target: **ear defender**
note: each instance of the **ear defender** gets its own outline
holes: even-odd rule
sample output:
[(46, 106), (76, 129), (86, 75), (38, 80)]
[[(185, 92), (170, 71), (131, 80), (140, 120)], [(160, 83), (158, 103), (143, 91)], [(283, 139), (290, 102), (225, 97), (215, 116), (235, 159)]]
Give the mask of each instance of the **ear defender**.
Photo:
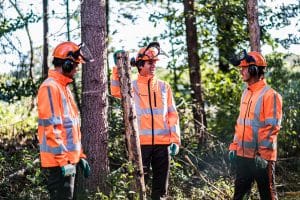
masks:
[(67, 58), (63, 64), (62, 67), (62, 69), (64, 73), (70, 73), (74, 68), (75, 64), (73, 60), (74, 60), (74, 55), (72, 51), (70, 51), (67, 56)]
[(248, 68), (248, 73), (252, 76), (258, 76), (259, 72), (258, 67), (255, 65), (250, 65)]
[(66, 73), (70, 73), (74, 68), (74, 62), (72, 60), (68, 59), (63, 63), (62, 68), (63, 72)]

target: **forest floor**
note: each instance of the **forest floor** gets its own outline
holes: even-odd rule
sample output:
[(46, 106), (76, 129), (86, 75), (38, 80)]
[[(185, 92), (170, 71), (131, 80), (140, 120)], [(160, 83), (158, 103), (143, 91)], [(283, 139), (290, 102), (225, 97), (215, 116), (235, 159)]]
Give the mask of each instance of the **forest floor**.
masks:
[[(48, 195), (45, 186), (45, 180), (40, 170), (39, 155), (37, 144), (36, 146), (32, 140), (27, 143), (25, 142), (22, 146), (17, 143), (0, 143), (0, 200), (17, 199), (23, 200), (32, 199), (47, 199)], [(300, 181), (299, 177), (300, 167), (300, 158), (290, 158), (288, 159), (283, 159), (278, 161), (276, 167), (276, 186), (280, 200), (300, 200)], [(257, 193), (256, 189), (253, 189), (255, 195), (251, 195), (251, 200), (259, 199)]]

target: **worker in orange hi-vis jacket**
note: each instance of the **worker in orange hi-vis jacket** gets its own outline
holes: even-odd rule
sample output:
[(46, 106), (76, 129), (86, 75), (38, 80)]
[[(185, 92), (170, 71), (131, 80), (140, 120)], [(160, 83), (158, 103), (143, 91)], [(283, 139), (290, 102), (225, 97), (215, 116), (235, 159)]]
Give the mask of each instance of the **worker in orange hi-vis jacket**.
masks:
[[(137, 67), (139, 73), (137, 79), (132, 82), (133, 90), (133, 95), (136, 111), (138, 124), (138, 128), (140, 140), (145, 177), (146, 183), (149, 178), (149, 170), (151, 165), (153, 174), (152, 185), (152, 193), (151, 195), (153, 200), (159, 200), (167, 197), (169, 171), (170, 167), (170, 158), (178, 153), (179, 150), (180, 140), (179, 119), (172, 93), (170, 85), (164, 81), (160, 80), (155, 76), (156, 64), (160, 50), (159, 43), (154, 42), (145, 47), (140, 49), (136, 57), (131, 59), (131, 65)], [(121, 97), (117, 67), (114, 67), (112, 75), (111, 90), (112, 95), (119, 98)], [(115, 52), (114, 56), (115, 64), (117, 63), (117, 54), (123, 50)]]
[(230, 145), (229, 160), (236, 165), (236, 174), (234, 200), (241, 200), (250, 193), (252, 184), (256, 180), (261, 199), (266, 200), (276, 200), (278, 199), (275, 187), (275, 162), (277, 158), (277, 136), (279, 132), (282, 116), (282, 98), (280, 94), (267, 85), (264, 75), (267, 64), (264, 57), (258, 52), (252, 51), (248, 53), (244, 50), (242, 56), (232, 64), (239, 66), (243, 81), (247, 83), (247, 87), (244, 91), (241, 99), (240, 108), (240, 113), (235, 128), (235, 133), (233, 141)]
[(49, 192), (51, 200), (60, 200), (73, 199), (74, 188), (76, 169), (78, 162), (83, 171), (84, 176), (88, 177), (90, 173), (90, 168), (82, 149), (80, 128), (79, 113), (71, 92), (68, 86), (73, 80), (73, 76), (77, 73), (79, 63), (90, 62), (92, 61), (88, 48), (83, 44), (78, 45), (72, 42), (63, 42), (56, 46), (53, 52), (53, 60), (54, 70), (49, 70), (48, 77), (41, 85), (38, 91), (37, 101), (38, 111), (38, 136), (40, 152), (41, 165), (47, 179), (47, 188)]

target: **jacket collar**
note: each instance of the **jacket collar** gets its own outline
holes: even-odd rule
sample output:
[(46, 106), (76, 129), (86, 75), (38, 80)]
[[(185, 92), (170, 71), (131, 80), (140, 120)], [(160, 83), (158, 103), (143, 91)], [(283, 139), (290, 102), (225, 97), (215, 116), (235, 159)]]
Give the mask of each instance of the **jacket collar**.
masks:
[(138, 78), (137, 79), (139, 83), (143, 83), (147, 84), (150, 79), (151, 81), (152, 83), (154, 79), (155, 82), (156, 78), (155, 76), (142, 76), (139, 74), (138, 73)]
[(53, 79), (62, 85), (65, 86), (72, 82), (73, 81), (72, 79), (67, 77), (60, 73), (54, 70), (49, 70), (48, 75), (48, 77)]
[(253, 91), (251, 92), (257, 91), (261, 89), (267, 85), (267, 84), (265, 79), (262, 79), (253, 84), (247, 87), (248, 90)]

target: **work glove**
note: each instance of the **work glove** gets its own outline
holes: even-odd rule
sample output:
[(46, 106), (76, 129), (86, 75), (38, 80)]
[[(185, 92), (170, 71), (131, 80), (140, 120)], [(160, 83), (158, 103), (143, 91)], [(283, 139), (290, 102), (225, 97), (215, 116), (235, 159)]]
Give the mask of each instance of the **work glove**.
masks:
[(66, 177), (67, 176), (75, 176), (76, 172), (76, 168), (75, 165), (69, 164), (66, 165), (61, 167), (62, 171), (62, 175)]
[(231, 163), (235, 162), (237, 155), (235, 150), (230, 150), (228, 156), (229, 160)]
[(261, 157), (262, 156), (256, 155), (255, 158), (255, 165), (257, 169), (265, 169), (267, 167), (268, 163), (269, 162)]
[(117, 54), (126, 52), (123, 50), (118, 50), (116, 51), (115, 51), (113, 55), (114, 63), (116, 66), (117, 64), (117, 59), (118, 61), (117, 57)]
[(174, 156), (178, 154), (179, 150), (179, 145), (175, 144), (177, 143), (172, 143), (168, 146), (169, 154), (172, 156)]
[(79, 162), (79, 164), (83, 172), (85, 178), (87, 178), (90, 174), (90, 169), (91, 171), (89, 164), (87, 160), (83, 158), (81, 158)]

